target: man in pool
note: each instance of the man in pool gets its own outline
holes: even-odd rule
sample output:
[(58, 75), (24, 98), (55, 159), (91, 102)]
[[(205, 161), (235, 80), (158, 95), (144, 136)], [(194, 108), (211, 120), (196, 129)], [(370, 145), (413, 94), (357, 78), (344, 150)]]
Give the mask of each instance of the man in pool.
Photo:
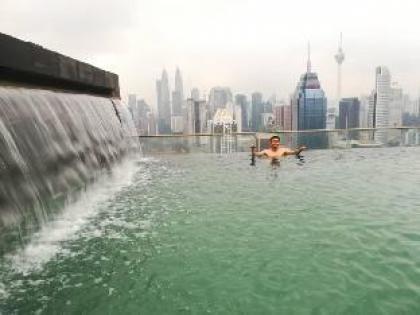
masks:
[(255, 146), (251, 147), (252, 149), (252, 154), (255, 156), (261, 157), (265, 157), (269, 158), (273, 160), (276, 160), (284, 156), (291, 155), (299, 155), (302, 151), (306, 149), (306, 146), (301, 146), (298, 148), (294, 150), (291, 149), (286, 147), (280, 147), (280, 137), (276, 136), (272, 136), (269, 141), (270, 141), (270, 148), (268, 149), (263, 150), (260, 152), (255, 152)]

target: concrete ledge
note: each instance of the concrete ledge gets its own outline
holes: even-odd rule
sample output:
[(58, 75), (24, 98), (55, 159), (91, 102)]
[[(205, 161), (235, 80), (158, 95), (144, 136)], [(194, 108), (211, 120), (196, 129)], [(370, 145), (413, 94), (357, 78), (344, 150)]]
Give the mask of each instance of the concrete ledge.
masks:
[(111, 97), (120, 97), (119, 84), (118, 75), (108, 72), (85, 63), (44, 48), (38, 45), (20, 40), (5, 34), (0, 33), (0, 81), (12, 84), (36, 86), (36, 87), (58, 89), (67, 91), (71, 91), (94, 94)]

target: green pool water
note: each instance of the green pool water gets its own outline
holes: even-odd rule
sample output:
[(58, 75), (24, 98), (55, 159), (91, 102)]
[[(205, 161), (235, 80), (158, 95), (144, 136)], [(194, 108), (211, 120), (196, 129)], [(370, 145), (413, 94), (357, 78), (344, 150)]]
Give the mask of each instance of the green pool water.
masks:
[(420, 177), (419, 148), (368, 149), (307, 151), (302, 162), (290, 156), (275, 167), (263, 160), (257, 161), (256, 167), (249, 166), (249, 157), (246, 153), (170, 155), (142, 158), (114, 172), (121, 172), (105, 178), (38, 232), (28, 244), (0, 259), (0, 313), (5, 314), (420, 314)]

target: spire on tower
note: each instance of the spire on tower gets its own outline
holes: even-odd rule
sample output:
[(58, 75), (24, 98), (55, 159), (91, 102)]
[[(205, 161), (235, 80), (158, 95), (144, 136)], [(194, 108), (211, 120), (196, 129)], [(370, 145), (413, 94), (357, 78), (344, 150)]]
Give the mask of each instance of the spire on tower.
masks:
[(310, 43), (308, 40), (308, 53), (307, 68), (307, 73), (310, 73), (311, 71), (311, 67), (310, 52)]
[(342, 32), (340, 32), (340, 42), (339, 49), (342, 49)]
[(337, 54), (334, 56), (337, 63), (340, 65), (342, 64), (345, 58), (345, 56), (342, 47), (342, 33), (340, 33), (340, 38), (338, 50)]

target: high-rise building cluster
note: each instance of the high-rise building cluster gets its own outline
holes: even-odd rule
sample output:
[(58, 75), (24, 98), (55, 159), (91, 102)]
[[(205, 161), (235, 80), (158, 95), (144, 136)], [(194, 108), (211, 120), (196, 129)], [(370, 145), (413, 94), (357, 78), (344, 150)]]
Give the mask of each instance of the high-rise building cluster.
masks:
[[(378, 66), (375, 71), (375, 78), (372, 92), (368, 95), (346, 97), (342, 98), (342, 67), (344, 60), (344, 52), (342, 46), (341, 36), (338, 51), (334, 57), (337, 64), (337, 86), (336, 101), (328, 102), (317, 73), (313, 72), (309, 44), (306, 70), (301, 76), (294, 91), (288, 100), (278, 100), (275, 95), (265, 99), (262, 93), (257, 91), (249, 95), (241, 93), (233, 94), (231, 88), (224, 86), (212, 87), (207, 95), (195, 87), (185, 95), (181, 71), (178, 67), (175, 72), (174, 88), (171, 92), (167, 70), (163, 70), (160, 78), (156, 82), (156, 110), (152, 109), (143, 99), (138, 99), (136, 95), (129, 94), (128, 105), (133, 116), (138, 135), (217, 133), (273, 131), (287, 131), (358, 128), (379, 128), (374, 134), (374, 140), (379, 143), (387, 143), (389, 134), (382, 128), (402, 126), (410, 115), (419, 115), (419, 101), (412, 102), (397, 83), (392, 81), (390, 72), (386, 66)], [(324, 135), (306, 137), (311, 132), (305, 132), (297, 137), (297, 142), (309, 144), (314, 147), (323, 145), (328, 141)]]

